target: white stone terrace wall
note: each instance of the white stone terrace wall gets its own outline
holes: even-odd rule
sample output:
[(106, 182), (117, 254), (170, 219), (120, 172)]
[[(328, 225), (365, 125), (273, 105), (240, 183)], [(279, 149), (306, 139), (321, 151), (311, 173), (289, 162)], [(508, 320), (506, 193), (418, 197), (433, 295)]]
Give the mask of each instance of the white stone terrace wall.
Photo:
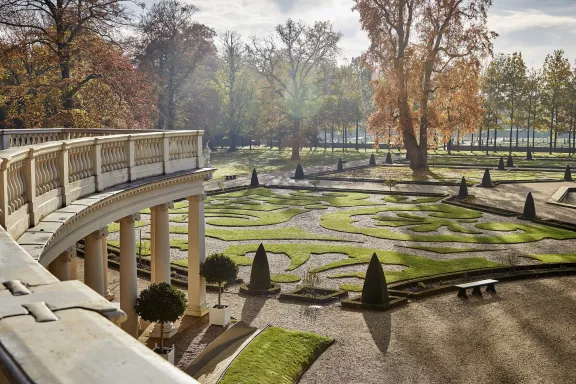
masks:
[(102, 137), (91, 137), (51, 142), (24, 147), (17, 147), (0, 151), (0, 224), (15, 240), (30, 227), (37, 225), (42, 218), (61, 207), (65, 206), (82, 197), (121, 184), (149, 177), (204, 167), (202, 148), (202, 139), (203, 131), (167, 131), (147, 133), (119, 134)]

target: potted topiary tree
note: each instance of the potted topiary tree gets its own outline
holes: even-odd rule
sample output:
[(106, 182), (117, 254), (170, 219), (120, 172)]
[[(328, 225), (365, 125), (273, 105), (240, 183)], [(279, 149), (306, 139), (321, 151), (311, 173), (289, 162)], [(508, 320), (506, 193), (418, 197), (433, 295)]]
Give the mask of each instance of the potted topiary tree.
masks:
[(231, 318), (230, 313), (230, 307), (227, 305), (221, 305), (221, 297), (222, 287), (225, 282), (232, 282), (236, 280), (238, 271), (238, 267), (234, 261), (228, 256), (221, 254), (214, 254), (206, 258), (200, 268), (200, 274), (205, 278), (208, 283), (214, 283), (218, 284), (218, 304), (213, 306), (210, 308), (209, 317), (210, 325), (216, 325), (225, 326), (229, 323)]
[(175, 321), (184, 314), (187, 304), (187, 300), (184, 293), (168, 283), (156, 283), (151, 285), (142, 291), (137, 299), (135, 307), (135, 311), (143, 320), (153, 322), (159, 322), (161, 326), (160, 348), (155, 347), (154, 351), (173, 364), (174, 362), (174, 346), (171, 348), (164, 348), (164, 323)]

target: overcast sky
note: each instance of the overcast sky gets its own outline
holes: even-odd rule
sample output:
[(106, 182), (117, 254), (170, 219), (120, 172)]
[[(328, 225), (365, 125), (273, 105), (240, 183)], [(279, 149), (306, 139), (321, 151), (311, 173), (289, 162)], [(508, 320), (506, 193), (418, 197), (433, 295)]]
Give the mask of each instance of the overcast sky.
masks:
[[(284, 22), (289, 17), (311, 23), (317, 20), (330, 20), (339, 31), (344, 35), (340, 45), (344, 56), (349, 58), (360, 55), (368, 46), (368, 39), (365, 33), (361, 30), (358, 13), (350, 11), (354, 3), (350, 0), (183, 0), (197, 6), (200, 10), (194, 19), (214, 28), (219, 34), (228, 29), (236, 30), (246, 37), (255, 35), (262, 36), (270, 33), (276, 25)], [(563, 49), (572, 63), (576, 57), (576, 0), (494, 0), (494, 5), (489, 14), (489, 26), (500, 35), (495, 42), (495, 52), (506, 52), (521, 51), (528, 66), (541, 66), (546, 55), (556, 49)], [(149, 5), (153, 0), (146, 0)]]

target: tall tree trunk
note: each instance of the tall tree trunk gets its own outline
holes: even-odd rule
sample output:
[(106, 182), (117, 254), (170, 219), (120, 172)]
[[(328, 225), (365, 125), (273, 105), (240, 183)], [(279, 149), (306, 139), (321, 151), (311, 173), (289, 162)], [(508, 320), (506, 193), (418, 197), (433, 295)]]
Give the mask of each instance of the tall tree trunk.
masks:
[(474, 149), (474, 134), (472, 134), (471, 136), (471, 140), (470, 147), (472, 153)]
[(326, 152), (327, 146), (327, 130), (324, 130), (324, 149)]
[(343, 140), (342, 141), (342, 151), (344, 154), (346, 143), (346, 130), (344, 125), (342, 129), (343, 130), (342, 135)]
[(511, 155), (512, 150), (513, 126), (512, 122), (513, 122), (514, 111), (513, 107), (511, 112), (510, 119), (510, 128), (509, 142), (509, 152)]
[(299, 156), (300, 146), (300, 134), (301, 118), (294, 118), (293, 125), (293, 134), (292, 151), (291, 160), (300, 160), (300, 154)]
[(359, 122), (357, 119), (356, 126), (356, 148), (355, 148), (357, 152), (359, 149)]
[(174, 81), (175, 75), (173, 66), (170, 66), (169, 71), (168, 87), (167, 104), (167, 122), (166, 126), (167, 130), (173, 130), (174, 128), (175, 111), (174, 110), (174, 100), (175, 94)]
[(553, 136), (554, 118), (554, 110), (553, 108), (552, 112), (550, 124), (549, 139), (549, 152), (550, 156), (552, 154)]
[(230, 135), (230, 145), (228, 151), (229, 152), (237, 151), (236, 140), (236, 136), (233, 130), (231, 130)]
[(482, 135), (482, 126), (480, 126), (479, 130), (478, 143), (478, 147), (481, 152), (483, 146)]
[(516, 129), (516, 141), (515, 145), (517, 151), (518, 148), (519, 140), (519, 128), (517, 124)]
[(331, 130), (331, 147), (333, 153), (334, 151), (334, 125), (332, 125)]
[(487, 128), (487, 132), (486, 147), (486, 156), (490, 155), (489, 154), (489, 149), (490, 133), (490, 128)]
[(365, 125), (365, 129), (364, 142), (364, 147), (366, 153), (367, 150), (367, 145), (368, 147), (367, 140), (367, 125)]
[(527, 123), (527, 148), (531, 147), (530, 146), (530, 130), (531, 118), (531, 114), (532, 98), (529, 98), (528, 118)]

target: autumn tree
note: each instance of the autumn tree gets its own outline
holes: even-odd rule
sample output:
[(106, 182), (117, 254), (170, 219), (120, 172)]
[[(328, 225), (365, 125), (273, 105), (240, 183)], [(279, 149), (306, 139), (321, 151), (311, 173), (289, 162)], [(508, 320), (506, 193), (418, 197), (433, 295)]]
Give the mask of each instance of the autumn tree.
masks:
[(61, 125), (68, 127), (75, 125), (72, 110), (78, 107), (78, 93), (88, 84), (102, 77), (102, 73), (94, 72), (86, 73), (81, 76), (75, 72), (80, 64), (79, 56), (84, 50), (84, 44), (88, 31), (92, 37), (96, 36), (111, 41), (118, 28), (130, 22), (131, 14), (124, 5), (133, 1), (121, 0), (92, 0), (88, 1), (76, 0), (61, 1), (47, 0), (12, 0), (0, 2), (0, 25), (12, 30), (16, 29), (21, 35), (21, 43), (31, 48), (40, 45), (46, 48), (46, 54), (55, 57), (51, 62), (55, 62), (59, 71), (60, 81), (58, 95), (61, 104), (59, 108), (64, 109)]
[(316, 105), (321, 94), (315, 86), (315, 77), (321, 65), (334, 59), (339, 52), (338, 44), (343, 34), (334, 31), (330, 22), (317, 22), (312, 26), (289, 19), (284, 25), (278, 25), (273, 34), (264, 38), (253, 37), (248, 49), (251, 61), (258, 73), (265, 77), (276, 94), (283, 100), (286, 110), (292, 121), (292, 134), (290, 138), (292, 149), (292, 160), (300, 160), (299, 152), (303, 142), (300, 130), (303, 118), (310, 117), (310, 105)]
[[(151, 84), (146, 75), (135, 68), (119, 47), (89, 31), (85, 31), (75, 39), (79, 47), (75, 52), (74, 70), (67, 81), (62, 80), (57, 58), (49, 48), (42, 44), (30, 44), (24, 39), (17, 39), (19, 30), (10, 30), (13, 34), (5, 35), (0, 46), (0, 92), (3, 96), (4, 108), (4, 116), (0, 120), (0, 125), (4, 128), (23, 128), (72, 126), (77, 127), (150, 128), (155, 117), (154, 94)], [(65, 109), (62, 105), (62, 95), (63, 89), (70, 91), (74, 94), (74, 104), (72, 109)], [(84, 82), (77, 80), (87, 78), (97, 73), (97, 78)], [(66, 86), (78, 81), (72, 89)]]
[(545, 59), (542, 72), (543, 92), (543, 106), (548, 115), (545, 118), (549, 126), (549, 133), (550, 137), (549, 144), (549, 150), (551, 155), (553, 147), (556, 148), (556, 144), (558, 133), (565, 125), (563, 106), (566, 104), (566, 100), (568, 96), (569, 83), (571, 75), (571, 70), (569, 61), (564, 56), (564, 50), (556, 50), (551, 54), (547, 55)]
[(214, 30), (202, 24), (192, 21), (192, 17), (199, 10), (194, 5), (182, 3), (176, 0), (163, 0), (154, 4), (141, 18), (138, 28), (140, 34), (137, 46), (136, 59), (140, 67), (155, 77), (159, 94), (158, 101), (158, 108), (160, 113), (157, 125), (157, 129), (174, 129), (178, 113), (183, 111), (177, 107), (181, 99), (186, 83), (205, 61), (217, 52), (213, 41), (215, 34)]
[[(410, 160), (410, 164), (413, 169), (424, 170), (428, 168), (427, 155), (431, 115), (437, 114), (430, 102), (439, 86), (439, 81), (447, 76), (440, 76), (453, 70), (457, 62), (478, 62), (491, 52), (491, 41), (496, 34), (488, 30), (486, 26), (488, 8), (492, 5), (492, 0), (435, 0), (431, 1), (417, 0), (355, 0), (354, 9), (360, 13), (362, 28), (368, 32), (371, 44), (364, 57), (367, 63), (377, 70), (389, 85), (390, 97), (376, 96), (377, 114), (389, 114), (390, 107), (381, 102), (393, 102), (399, 117), (399, 126)], [(378, 131), (379, 127), (377, 118), (371, 120), (373, 130)]]
[(509, 152), (512, 153), (513, 131), (513, 127), (516, 126), (516, 148), (518, 145), (518, 133), (519, 127), (524, 121), (524, 105), (526, 93), (526, 67), (523, 59), (521, 53), (515, 52), (510, 55), (506, 56), (503, 67), (500, 69), (502, 72), (502, 89), (503, 107), (508, 113), (509, 131)]

